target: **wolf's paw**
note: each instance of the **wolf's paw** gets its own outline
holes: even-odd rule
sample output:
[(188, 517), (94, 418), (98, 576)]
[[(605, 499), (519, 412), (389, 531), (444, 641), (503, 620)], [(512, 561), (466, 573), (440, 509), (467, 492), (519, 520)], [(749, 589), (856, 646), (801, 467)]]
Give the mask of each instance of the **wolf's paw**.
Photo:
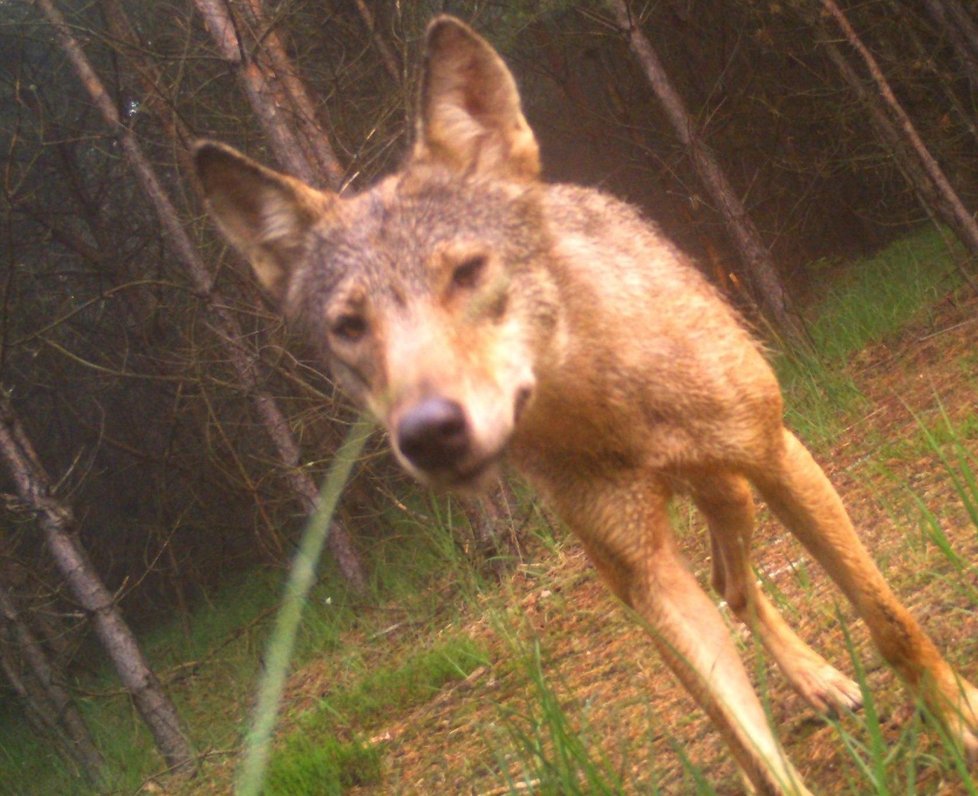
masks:
[(978, 768), (978, 735), (974, 726), (963, 720), (963, 718), (954, 717), (946, 721), (950, 732), (963, 750), (970, 768)]
[(963, 744), (970, 767), (974, 768), (978, 768), (978, 735), (969, 730), (963, 733), (962, 740)]
[(809, 665), (797, 670), (795, 678), (789, 677), (794, 688), (816, 711), (822, 714), (834, 715), (842, 711), (856, 711), (862, 706), (862, 694), (858, 684), (823, 660), (815, 665)]
[(783, 654), (775, 655), (782, 671), (796, 692), (806, 700), (816, 712), (825, 715), (834, 715), (840, 712), (858, 710), (862, 705), (862, 694), (858, 684), (840, 672), (817, 653), (800, 643), (791, 651), (779, 650)]
[(966, 683), (966, 693), (962, 695), (960, 710), (960, 719), (961, 726), (959, 732), (962, 745), (971, 768), (978, 768), (978, 689)]
[(978, 689), (962, 678), (952, 675), (941, 687), (941, 705), (939, 713), (952, 738), (960, 744), (972, 768), (978, 767)]

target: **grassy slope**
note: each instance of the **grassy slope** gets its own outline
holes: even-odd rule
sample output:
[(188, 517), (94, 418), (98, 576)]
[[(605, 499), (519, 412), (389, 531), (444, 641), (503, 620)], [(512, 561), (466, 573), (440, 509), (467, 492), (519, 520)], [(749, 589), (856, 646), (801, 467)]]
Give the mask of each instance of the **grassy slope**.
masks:
[[(575, 544), (532, 507), (525, 517), (526, 556), (500, 586), (486, 582), (466, 562), (451, 539), (451, 505), (432, 504), (416, 512), (391, 514), (404, 532), (374, 551), (383, 578), (370, 605), (353, 606), (325, 580), (307, 610), (295, 675), (289, 685), (269, 793), (516, 793), (715, 792), (738, 792), (738, 778), (715, 734), (656, 658), (651, 645), (600, 585)], [(978, 447), (978, 325), (975, 302), (946, 300), (955, 281), (937, 235), (923, 233), (846, 272), (816, 311), (813, 334), (823, 354), (821, 363), (778, 362), (788, 397), (790, 422), (814, 446), (892, 584), (966, 674), (976, 677), (978, 516), (969, 516), (967, 501), (978, 501), (973, 475)], [(763, 514), (755, 545), (759, 572), (792, 625), (843, 670), (859, 672), (875, 697), (870, 709), (832, 724), (814, 718), (739, 628), (733, 627), (792, 759), (814, 787), (824, 792), (974, 792), (904, 698), (838, 594), (792, 541)], [(194, 731), (197, 747), (206, 754), (202, 775), (191, 784), (164, 783), (169, 792), (228, 793), (241, 724), (247, 713), (276, 586), (274, 576), (251, 576), (195, 615), (189, 637), (173, 629), (148, 642), (149, 652)], [(110, 756), (114, 792), (132, 793), (155, 772), (156, 758), (124, 698), (87, 699), (84, 705)], [(0, 792), (31, 794), (86, 792), (52, 755), (6, 719), (0, 733)], [(698, 518), (679, 503), (676, 520), (695, 571), (706, 581), (705, 541)], [(108, 683), (85, 683), (86, 691), (111, 691)]]

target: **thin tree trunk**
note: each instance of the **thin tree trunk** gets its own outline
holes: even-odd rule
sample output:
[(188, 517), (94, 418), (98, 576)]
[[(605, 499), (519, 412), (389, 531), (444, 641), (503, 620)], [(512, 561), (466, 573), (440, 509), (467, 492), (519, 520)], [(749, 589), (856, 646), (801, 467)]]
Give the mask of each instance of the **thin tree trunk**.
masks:
[[(115, 106), (78, 43), (51, 0), (37, 0), (37, 4), (54, 29), (60, 45), (71, 61), (79, 78), (108, 125), (116, 135), (126, 159), (156, 210), (173, 251), (186, 269), (199, 296), (206, 306), (208, 323), (224, 345), (241, 387), (250, 396), (285, 469), (287, 481), (306, 514), (311, 514), (318, 501), (318, 489), (307, 473), (299, 468), (300, 451), (286, 419), (275, 399), (259, 386), (261, 366), (256, 353), (244, 344), (240, 326), (212, 285), (212, 276), (190, 240), (175, 209), (131, 131), (122, 123)], [(365, 589), (365, 581), (359, 557), (345, 528), (334, 521), (326, 544), (347, 581), (356, 589)]]
[[(365, 0), (355, 0), (358, 12), (380, 56), (386, 71), (393, 81), (397, 84), (401, 84), (401, 71), (396, 57), (387, 43), (377, 30), (374, 16)], [(249, 0), (253, 3), (257, 0)]]
[[(462, 501), (462, 507), (470, 525), (477, 553), (482, 560), (489, 560), (491, 571), (498, 575), (502, 574), (510, 558), (519, 556), (520, 551), (514, 512), (516, 499), (505, 479), (500, 478), (497, 483), (485, 496), (478, 498), (468, 498)], [(504, 535), (503, 530), (509, 531)]]
[(341, 190), (344, 171), (340, 164), (325, 128), (320, 121), (313, 100), (299, 76), (276, 30), (266, 20), (261, 0), (241, 0), (241, 7), (246, 18), (253, 31), (254, 42), (262, 44), (254, 51), (256, 56), (268, 55), (268, 62), (259, 64), (270, 81), (281, 86), (280, 94), (287, 98), (302, 150), (311, 165), (325, 186), (335, 191)]
[[(889, 150), (894, 162), (917, 197), (922, 208), (938, 229), (942, 231), (941, 220), (950, 218), (950, 213), (941, 196), (909, 148), (909, 144), (878, 101), (867, 89), (862, 80), (834, 42), (826, 40), (823, 44), (825, 51), (857, 98), (868, 111), (870, 120), (885, 148)], [(978, 285), (969, 270), (955, 258), (959, 272), (972, 289), (978, 291)]]
[(146, 47), (131, 24), (119, 0), (101, 0), (100, 7), (110, 35), (126, 49), (116, 46), (117, 51), (121, 50), (126, 62), (136, 74), (144, 94), (146, 108), (162, 125), (169, 139), (175, 143), (174, 151), (182, 172), (191, 175), (194, 171), (191, 148), (195, 137), (175, 111), (172, 100), (163, 91), (164, 82), (162, 73), (150, 60), (130, 57), (130, 53), (146, 53)]
[(960, 30), (968, 47), (974, 56), (978, 58), (978, 26), (972, 13), (962, 5), (960, 0), (944, 0), (944, 4), (952, 18)]
[[(71, 510), (52, 496), (51, 483), (22, 427), (13, 407), (0, 387), (0, 453), (15, 484), (19, 497), (35, 516), (44, 536), (47, 548), (75, 598), (91, 617), (96, 634), (113, 663), (123, 685), (131, 695), (137, 709), (150, 730), (167, 764), (176, 770), (191, 770), (194, 764), (191, 748), (176, 711), (150, 667), (110, 593), (102, 583), (76, 538)], [(50, 0), (39, 0), (40, 5)]]
[(7, 632), (4, 622), (0, 616), (0, 668), (9, 685), (23, 705), (27, 721), (37, 733), (43, 737), (54, 736), (60, 738), (60, 728), (58, 728), (53, 706), (49, 704), (39, 685), (31, 682), (22, 676), (20, 661), (16, 660), (12, 653), (12, 641), (6, 638)]
[(973, 51), (965, 34), (959, 25), (951, 19), (946, 6), (943, 0), (924, 0), (924, 4), (931, 16), (938, 25), (942, 34), (946, 36), (952, 47), (965, 72), (972, 91), (978, 88), (978, 51)]
[(244, 49), (227, 8), (222, 0), (194, 0), (195, 5), (203, 17), (206, 28), (215, 42), (222, 57), (236, 73), (282, 168), (306, 182), (316, 185), (319, 177), (302, 154), (298, 140), (290, 126), (281, 120), (282, 99), (268, 83), (255, 61)]
[[(978, 142), (978, 130), (972, 116), (962, 103), (952, 82), (945, 79), (940, 73), (940, 69), (915, 30), (915, 25), (908, 7), (903, 0), (889, 0), (888, 5), (894, 14), (900, 18), (903, 31), (913, 44), (916, 58), (927, 65), (935, 83), (944, 96), (944, 100), (950, 107), (960, 123), (964, 125), (974, 140)], [(978, 60), (973, 60), (971, 64), (964, 64), (973, 91), (978, 86)], [(939, 0), (924, 0), (928, 7), (932, 4), (939, 5)], [(956, 32), (949, 28), (946, 32), (950, 39)]]
[(943, 4), (952, 20), (952, 27), (959, 32), (964, 46), (970, 53), (973, 59), (978, 59), (978, 25), (971, 13), (961, 4), (960, 0), (943, 0)]
[[(256, 51), (245, 45), (224, 0), (193, 0), (222, 57), (235, 72), (282, 168), (311, 185), (338, 189), (342, 180), (342, 171), (323, 130), (319, 127), (311, 100), (292, 69), (278, 36), (272, 29), (265, 33), (262, 43), (269, 53), (271, 65), (260, 64)], [(262, 25), (261, 3), (245, 3), (254, 25)], [(293, 110), (286, 119), (287, 109)], [(296, 133), (297, 128), (303, 132), (301, 136)]]
[(45, 723), (50, 723), (53, 731), (67, 735), (67, 746), (71, 757), (78, 762), (91, 782), (96, 784), (100, 779), (103, 760), (81, 715), (67, 691), (60, 683), (60, 678), (41, 644), (19, 614), (12, 598), (4, 587), (0, 584), (0, 616), (9, 625), (21, 653), (39, 687), (40, 693), (31, 700), (42, 716)]
[(927, 179), (940, 198), (937, 208), (946, 223), (951, 227), (968, 250), (978, 256), (978, 224), (965, 207), (941, 168), (920, 137), (910, 118), (894, 94), (873, 55), (863, 43), (840, 8), (834, 0), (822, 0), (822, 6), (838, 25), (847, 41), (857, 52), (863, 60), (876, 86), (881, 100), (892, 115), (903, 138), (907, 141), (909, 150), (920, 164)]
[(712, 150), (702, 139), (696, 128), (696, 123), (679, 94), (672, 85), (656, 52), (632, 15), (625, 0), (607, 0), (620, 29), (627, 36), (629, 44), (677, 135), (689, 154), (696, 172), (715, 203), (745, 265), (760, 306), (773, 324), (795, 342), (804, 344), (807, 338), (799, 321), (789, 305), (787, 295), (770, 253), (740, 199), (727, 179)]

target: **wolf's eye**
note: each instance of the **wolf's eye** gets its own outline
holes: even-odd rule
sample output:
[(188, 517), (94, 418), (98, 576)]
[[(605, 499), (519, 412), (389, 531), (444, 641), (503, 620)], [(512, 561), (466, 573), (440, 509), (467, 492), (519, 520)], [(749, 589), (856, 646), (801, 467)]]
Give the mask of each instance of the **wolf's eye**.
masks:
[(454, 270), (452, 276), (452, 285), (455, 287), (468, 289), (474, 287), (478, 282), (482, 272), (485, 268), (487, 261), (485, 255), (477, 255), (463, 260)]
[(347, 314), (341, 316), (334, 321), (329, 329), (332, 335), (346, 342), (355, 342), (364, 336), (368, 327), (366, 319), (363, 316), (354, 314)]

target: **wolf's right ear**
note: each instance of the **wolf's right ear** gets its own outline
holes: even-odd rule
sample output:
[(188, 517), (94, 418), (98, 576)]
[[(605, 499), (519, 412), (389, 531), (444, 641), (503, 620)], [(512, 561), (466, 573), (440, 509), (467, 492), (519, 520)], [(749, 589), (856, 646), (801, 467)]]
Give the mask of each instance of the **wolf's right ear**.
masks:
[(540, 169), (538, 144), (522, 112), (520, 97), (514, 78), (501, 58), (488, 42), (459, 20), (443, 14), (435, 18), (428, 26), (426, 38), (425, 67), (422, 81), (417, 136), (412, 156), (415, 162), (435, 162), (466, 173), (486, 174), (521, 181), (529, 181), (538, 177)]
[(276, 301), (282, 300), (287, 286), (289, 275), (306, 242), (309, 229), (333, 206), (334, 198), (312, 188), (297, 180), (262, 166), (231, 147), (207, 140), (194, 144), (194, 162), (209, 212), (226, 237), (250, 262), (260, 283)]

